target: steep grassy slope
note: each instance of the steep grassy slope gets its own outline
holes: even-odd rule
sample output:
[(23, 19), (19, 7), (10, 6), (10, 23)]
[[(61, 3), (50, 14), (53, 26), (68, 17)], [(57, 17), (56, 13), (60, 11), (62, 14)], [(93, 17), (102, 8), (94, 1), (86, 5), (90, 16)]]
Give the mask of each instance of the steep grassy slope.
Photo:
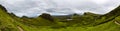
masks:
[[(114, 19), (119, 16), (120, 16), (120, 6), (110, 12), (106, 14), (101, 16), (96, 20), (96, 24), (99, 25), (110, 21)], [(101, 20), (99, 22), (99, 19), (103, 19)]]
[[(119, 16), (120, 16), (120, 6), (110, 12), (104, 15), (100, 15), (87, 12), (88, 13), (86, 13), (82, 16), (73, 16), (73, 21), (70, 21), (69, 24), (75, 24), (77, 23), (82, 25), (82, 26), (86, 25), (84, 26), (95, 26), (106, 23), (114, 19)], [(72, 23), (72, 22), (73, 22), (74, 23)]]
[[(12, 13), (11, 14), (7, 13), (7, 11), (4, 7), (0, 5), (0, 31), (22, 31), (20, 30), (25, 31), (119, 31), (120, 27), (119, 22), (120, 24), (120, 19), (119, 21), (120, 17), (120, 7), (117, 8), (109, 13), (105, 14), (106, 15), (101, 15), (90, 13), (89, 12), (84, 14), (85, 15), (78, 16), (80, 15), (74, 16), (71, 18), (73, 20), (66, 20), (64, 19), (65, 22), (60, 22), (63, 21), (63, 20), (55, 18), (54, 18), (48, 14), (44, 14), (36, 18), (29, 18), (25, 16), (21, 18), (16, 16)], [(117, 24), (115, 23), (117, 20)]]
[(14, 19), (11, 19), (13, 18), (9, 16), (6, 10), (3, 6), (0, 5), (0, 30), (3, 31), (17, 31), (16, 25), (14, 25)]
[(120, 6), (110, 12), (104, 15), (105, 16), (109, 18), (109, 17), (114, 16), (120, 16)]

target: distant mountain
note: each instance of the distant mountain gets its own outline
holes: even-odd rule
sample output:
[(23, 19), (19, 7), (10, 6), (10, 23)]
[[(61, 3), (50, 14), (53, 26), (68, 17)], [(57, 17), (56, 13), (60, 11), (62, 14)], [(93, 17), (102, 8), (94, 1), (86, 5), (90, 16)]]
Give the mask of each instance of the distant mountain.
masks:
[[(120, 6), (114, 10), (104, 15), (95, 14), (90, 12), (87, 12), (83, 14), (85, 15), (71, 14), (73, 15), (59, 16), (51, 16), (50, 14), (44, 13), (38, 17), (34, 18), (30, 18), (25, 16), (21, 17), (21, 18), (16, 16), (14, 13), (7, 13), (7, 12), (6, 8), (1, 5), (0, 6), (0, 31), (57, 31), (55, 30), (60, 31), (67, 31), (65, 30), (70, 31), (118, 31), (120, 28), (119, 23), (120, 23), (119, 19), (120, 21)], [(65, 20), (67, 19), (72, 19), (70, 20)]]
[(50, 22), (54, 22), (54, 19), (50, 14), (44, 13), (43, 14), (39, 16), (39, 17), (52, 21)]

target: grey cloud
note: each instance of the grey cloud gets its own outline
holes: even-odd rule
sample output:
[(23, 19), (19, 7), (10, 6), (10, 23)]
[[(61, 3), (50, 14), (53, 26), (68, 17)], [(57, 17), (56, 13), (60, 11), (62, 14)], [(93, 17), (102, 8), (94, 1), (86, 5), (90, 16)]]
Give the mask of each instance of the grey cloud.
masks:
[(7, 9), (9, 12), (13, 12), (14, 13), (18, 16), (20, 16), (20, 17), (24, 15), (27, 16), (31, 17), (41, 15), (39, 14), (45, 13), (49, 13), (53, 15), (66, 15), (75, 13), (80, 14), (86, 12), (93, 12), (99, 14), (104, 14), (110, 11), (116, 7), (120, 4), (120, 0), (110, 0), (107, 2), (103, 4), (98, 4), (89, 0), (0, 0), (0, 4), (4, 5)]

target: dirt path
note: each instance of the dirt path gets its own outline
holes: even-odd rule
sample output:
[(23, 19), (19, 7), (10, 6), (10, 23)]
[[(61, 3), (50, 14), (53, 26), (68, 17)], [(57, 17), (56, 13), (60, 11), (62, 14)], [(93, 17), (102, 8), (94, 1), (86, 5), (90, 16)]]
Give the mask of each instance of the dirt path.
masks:
[(120, 25), (120, 23), (116, 21), (114, 22), (119, 25)]
[(19, 26), (16, 27), (21, 31), (25, 31)]

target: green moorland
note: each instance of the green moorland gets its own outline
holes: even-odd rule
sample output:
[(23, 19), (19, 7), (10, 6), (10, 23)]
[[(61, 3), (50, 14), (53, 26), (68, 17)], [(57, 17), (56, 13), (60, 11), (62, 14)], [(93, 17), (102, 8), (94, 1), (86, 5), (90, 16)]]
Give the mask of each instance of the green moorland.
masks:
[[(38, 17), (34, 18), (30, 18), (25, 16), (21, 17), (21, 18), (16, 16), (12, 13), (7, 13), (7, 11), (1, 4), (0, 6), (0, 31), (120, 31), (119, 28), (120, 30), (120, 6), (108, 13), (104, 15), (95, 14), (88, 12), (84, 13), (84, 15), (79, 15), (75, 14), (70, 17), (62, 17), (58, 18), (60, 17), (55, 17), (48, 14), (44, 13)], [(70, 18), (70, 20), (65, 19), (67, 18)], [(61, 18), (66, 18), (64, 19), (59, 19)]]

